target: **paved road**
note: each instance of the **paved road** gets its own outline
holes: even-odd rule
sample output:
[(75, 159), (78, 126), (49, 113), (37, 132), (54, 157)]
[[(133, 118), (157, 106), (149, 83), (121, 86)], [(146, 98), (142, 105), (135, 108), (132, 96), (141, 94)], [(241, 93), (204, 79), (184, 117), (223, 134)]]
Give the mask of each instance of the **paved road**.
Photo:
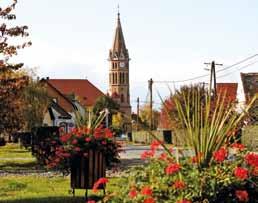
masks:
[(124, 151), (121, 153), (120, 154), (121, 159), (140, 159), (141, 155), (144, 151), (148, 150), (151, 148), (148, 146), (140, 146), (132, 145), (128, 145), (124, 147), (123, 148)]
[[(124, 152), (120, 154), (120, 157), (123, 159), (140, 159), (142, 153), (145, 151), (150, 149), (150, 146), (134, 145), (127, 145), (123, 148), (124, 150)], [(193, 155), (193, 154), (194, 153), (189, 150), (183, 150), (184, 156), (188, 156)], [(161, 153), (164, 152), (164, 148), (163, 150), (161, 146), (161, 148), (157, 150), (157, 153)], [(174, 148), (174, 154), (176, 154), (176, 152), (177, 148)], [(180, 154), (179, 152), (179, 156), (181, 156)]]

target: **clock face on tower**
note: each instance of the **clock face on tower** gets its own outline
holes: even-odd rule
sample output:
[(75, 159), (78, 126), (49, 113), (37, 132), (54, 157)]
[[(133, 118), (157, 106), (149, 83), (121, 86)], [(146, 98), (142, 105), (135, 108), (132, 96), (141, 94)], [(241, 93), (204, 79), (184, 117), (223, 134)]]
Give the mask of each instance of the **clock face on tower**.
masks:
[(120, 62), (119, 65), (122, 69), (123, 68), (125, 67), (125, 63), (124, 62)]

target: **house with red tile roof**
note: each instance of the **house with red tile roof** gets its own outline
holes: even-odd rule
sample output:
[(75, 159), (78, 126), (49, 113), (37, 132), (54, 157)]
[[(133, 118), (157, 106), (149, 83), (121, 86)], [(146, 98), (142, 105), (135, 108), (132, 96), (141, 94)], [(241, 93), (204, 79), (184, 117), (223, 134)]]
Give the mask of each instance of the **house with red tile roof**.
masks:
[(104, 96), (104, 93), (95, 86), (89, 81), (86, 79), (51, 79), (47, 78), (40, 81), (44, 83), (49, 96), (52, 98), (52, 102), (45, 116), (44, 120), (44, 124), (50, 126), (59, 126), (63, 127), (67, 132), (69, 129), (74, 127), (75, 123), (75, 111), (79, 111), (84, 114), (86, 112), (91, 112), (94, 106), (96, 101), (99, 97)]
[(99, 97), (104, 96), (104, 93), (91, 83), (89, 80), (85, 79), (49, 79), (48, 78), (47, 83), (48, 84), (55, 88), (59, 91), (64, 95), (70, 97), (75, 95), (76, 99), (83, 107), (88, 108), (94, 106), (94, 105), (96, 101)]

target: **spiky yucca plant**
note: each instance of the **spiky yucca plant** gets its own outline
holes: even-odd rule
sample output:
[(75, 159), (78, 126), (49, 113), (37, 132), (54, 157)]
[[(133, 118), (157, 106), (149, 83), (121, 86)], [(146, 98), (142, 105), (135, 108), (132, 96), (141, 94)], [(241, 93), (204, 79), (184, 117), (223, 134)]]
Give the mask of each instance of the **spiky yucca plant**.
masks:
[(75, 114), (75, 123), (76, 127), (80, 128), (81, 127), (86, 127), (93, 130), (99, 127), (104, 120), (108, 114), (105, 110), (103, 110), (97, 115), (93, 114), (92, 112), (88, 112), (86, 111), (83, 113), (79, 112), (81, 111), (76, 111)]
[(216, 98), (212, 98), (208, 92), (205, 96), (204, 101), (202, 96), (199, 91), (192, 90), (195, 92), (189, 92), (183, 95), (183, 103), (179, 98), (175, 97), (175, 101), (178, 112), (179, 117), (185, 130), (185, 136), (183, 136), (186, 142), (187, 146), (192, 148), (197, 159), (197, 163), (199, 168), (208, 167), (213, 159), (213, 152), (217, 151), (222, 147), (227, 147), (229, 139), (233, 136), (232, 132), (237, 128), (239, 124), (244, 118), (257, 96), (245, 107), (241, 113), (237, 112), (234, 105), (232, 105), (226, 101), (226, 94), (221, 94)]

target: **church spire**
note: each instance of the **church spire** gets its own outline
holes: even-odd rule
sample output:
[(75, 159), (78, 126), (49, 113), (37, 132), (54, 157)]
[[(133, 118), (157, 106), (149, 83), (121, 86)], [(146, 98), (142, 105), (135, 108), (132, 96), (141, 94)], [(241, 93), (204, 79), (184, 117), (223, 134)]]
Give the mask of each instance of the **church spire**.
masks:
[(121, 23), (120, 18), (119, 5), (118, 7), (117, 20), (117, 24), (115, 32), (115, 38), (114, 36), (113, 46), (111, 50), (110, 51), (110, 58), (118, 58), (123, 57), (128, 58), (128, 51), (126, 47), (124, 38)]
[(131, 115), (130, 94), (130, 90), (129, 67), (129, 60), (130, 60), (127, 48), (126, 47), (124, 38), (121, 24), (120, 17), (119, 6), (118, 8), (117, 17), (117, 21), (114, 38), (113, 45), (109, 52), (109, 90), (110, 94), (114, 100), (120, 105), (119, 111), (125, 115), (124, 117), (125, 131), (131, 132), (131, 119), (130, 121)]

